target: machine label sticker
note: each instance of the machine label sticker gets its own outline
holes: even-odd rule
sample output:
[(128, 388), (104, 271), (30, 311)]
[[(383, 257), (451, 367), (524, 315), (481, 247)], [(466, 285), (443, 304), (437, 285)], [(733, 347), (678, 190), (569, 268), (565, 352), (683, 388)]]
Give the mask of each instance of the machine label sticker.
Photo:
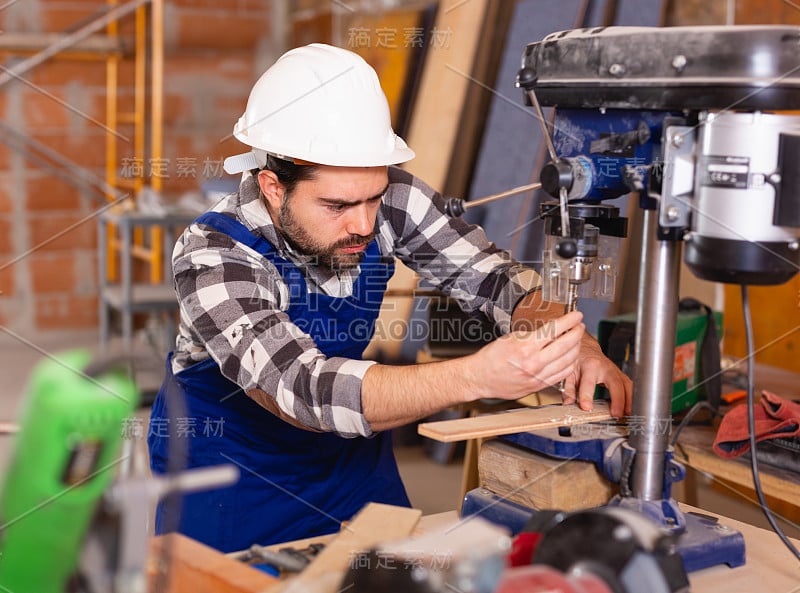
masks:
[(695, 365), (697, 350), (697, 346), (696, 342), (690, 342), (675, 347), (675, 352), (673, 372), (673, 383), (683, 380), (687, 380), (687, 388), (691, 389), (694, 385), (695, 369)]
[(702, 185), (710, 187), (718, 187), (744, 189), (748, 188), (749, 166), (750, 157), (722, 156), (709, 156), (702, 157), (701, 161), (702, 181)]

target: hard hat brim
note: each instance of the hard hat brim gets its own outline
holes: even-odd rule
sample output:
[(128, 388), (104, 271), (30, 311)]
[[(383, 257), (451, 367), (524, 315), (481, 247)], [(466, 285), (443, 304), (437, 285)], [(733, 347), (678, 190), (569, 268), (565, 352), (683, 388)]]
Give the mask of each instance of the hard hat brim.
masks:
[[(395, 149), (391, 152), (378, 158), (373, 155), (366, 155), (362, 157), (358, 155), (347, 155), (347, 158), (340, 158), (322, 159), (326, 162), (310, 161), (302, 158), (265, 151), (279, 158), (292, 161), (298, 159), (305, 164), (311, 163), (321, 165), (349, 167), (371, 167), (392, 165), (406, 162), (414, 158), (415, 154), (400, 137), (396, 137)], [(258, 154), (256, 150), (228, 157), (224, 160), (223, 167), (227, 174), (236, 174), (264, 167), (264, 159)]]

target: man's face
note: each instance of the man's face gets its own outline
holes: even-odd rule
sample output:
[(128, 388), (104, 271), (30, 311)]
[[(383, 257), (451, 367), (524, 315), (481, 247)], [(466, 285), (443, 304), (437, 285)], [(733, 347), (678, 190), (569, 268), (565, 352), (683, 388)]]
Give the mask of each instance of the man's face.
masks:
[[(287, 241), (299, 252), (316, 258), (319, 264), (333, 270), (343, 270), (357, 266), (362, 260), (366, 247), (374, 238), (375, 222), (379, 206), (388, 184), (387, 167), (352, 168), (320, 166), (313, 180), (300, 181), (290, 195), (284, 195), (277, 213), (277, 224)], [(276, 215), (271, 208), (274, 221)]]

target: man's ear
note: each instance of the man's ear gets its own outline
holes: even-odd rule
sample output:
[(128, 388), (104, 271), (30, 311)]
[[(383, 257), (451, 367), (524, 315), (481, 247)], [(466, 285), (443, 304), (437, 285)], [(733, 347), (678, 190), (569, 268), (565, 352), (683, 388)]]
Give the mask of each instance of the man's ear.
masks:
[(260, 170), (257, 176), (257, 181), (262, 192), (269, 206), (276, 211), (280, 210), (281, 205), (285, 194), (285, 186), (279, 180), (275, 172), (268, 170)]

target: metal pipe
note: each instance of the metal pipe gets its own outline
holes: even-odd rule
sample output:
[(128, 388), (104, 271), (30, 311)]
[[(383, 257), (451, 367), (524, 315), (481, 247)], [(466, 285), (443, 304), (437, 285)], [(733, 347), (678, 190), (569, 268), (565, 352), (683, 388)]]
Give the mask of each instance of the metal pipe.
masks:
[(628, 442), (635, 451), (631, 486), (633, 497), (645, 500), (659, 500), (663, 498), (665, 458), (670, 436), (674, 353), (676, 335), (681, 242), (656, 240), (658, 214), (657, 210), (644, 210), (643, 246), (639, 280), (635, 351), (636, 369), (634, 384), (632, 422), (636, 423)]
[[(577, 310), (578, 291), (579, 285), (575, 283), (570, 282), (568, 288), (567, 302), (565, 303), (564, 310), (565, 315)], [(557, 387), (560, 392), (564, 393), (566, 379), (562, 379), (559, 383)]]
[[(78, 164), (41, 142), (0, 121), (0, 141), (19, 152), (34, 162), (47, 168), (54, 174), (77, 189), (84, 191), (88, 188), (96, 191), (100, 190), (114, 200), (120, 200), (125, 198), (127, 194), (116, 189), (90, 170)], [(47, 162), (42, 157), (52, 160), (58, 168)], [(35, 154), (30, 148), (41, 154)]]
[(103, 28), (110, 23), (132, 12), (139, 6), (150, 0), (132, 0), (131, 2), (109, 10), (101, 16), (74, 32), (61, 37), (56, 42), (34, 55), (18, 63), (0, 74), (0, 87), (20, 77), (26, 72), (39, 65), (58, 53), (72, 46)]
[(547, 128), (547, 123), (537, 97), (534, 90), (530, 89), (527, 93), (532, 105), (536, 111), (536, 115), (540, 122), (543, 134), (543, 138), (546, 144), (551, 160), (556, 161), (558, 160), (558, 156), (549, 132)]

